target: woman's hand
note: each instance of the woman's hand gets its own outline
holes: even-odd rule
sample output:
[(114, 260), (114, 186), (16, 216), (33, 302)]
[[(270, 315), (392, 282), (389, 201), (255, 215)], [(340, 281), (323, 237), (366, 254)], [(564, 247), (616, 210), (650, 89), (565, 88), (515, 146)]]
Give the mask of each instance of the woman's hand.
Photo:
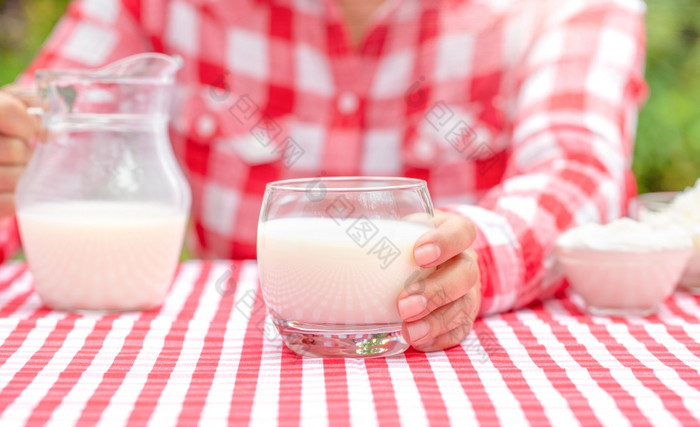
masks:
[(476, 253), (470, 247), (475, 238), (475, 231), (471, 221), (456, 214), (435, 211), (435, 229), (427, 232), (418, 239), (414, 248), (414, 257), (417, 264), (423, 268), (436, 268), (430, 275), (406, 287), (399, 296), (398, 308), (403, 321), (403, 335), (414, 348), (421, 351), (437, 351), (459, 344), (471, 330), (474, 319), (478, 313), (481, 299), (479, 272)]
[(14, 191), (17, 183), (26, 166), (32, 152), (30, 142), (36, 135), (39, 129), (38, 120), (27, 112), (27, 108), (32, 104), (28, 98), (24, 99), (19, 93), (23, 92), (16, 87), (9, 86), (0, 89), (0, 220), (15, 214)]

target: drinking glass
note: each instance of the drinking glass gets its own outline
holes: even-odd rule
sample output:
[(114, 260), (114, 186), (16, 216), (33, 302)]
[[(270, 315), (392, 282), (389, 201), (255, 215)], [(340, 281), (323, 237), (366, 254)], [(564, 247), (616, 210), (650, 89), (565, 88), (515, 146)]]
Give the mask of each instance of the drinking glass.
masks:
[(398, 294), (406, 287), (413, 286), (433, 270), (418, 267), (414, 260), (413, 249), (416, 240), (432, 227), (433, 208), (425, 181), (419, 179), (384, 177), (333, 177), (284, 180), (267, 184), (258, 226), (257, 256), (263, 297), (273, 321), (287, 346), (300, 355), (331, 357), (360, 357), (387, 356), (403, 352), (408, 346), (401, 333), (402, 321), (397, 308)]
[(693, 214), (687, 211), (678, 218), (674, 219), (668, 218), (667, 214), (675, 199), (683, 194), (682, 192), (653, 192), (638, 195), (630, 201), (630, 214), (633, 218), (644, 222), (648, 222), (660, 226), (667, 226), (671, 223), (686, 227), (693, 240), (694, 248), (683, 274), (678, 283), (680, 287), (693, 294), (700, 295), (700, 225), (688, 219), (693, 218)]

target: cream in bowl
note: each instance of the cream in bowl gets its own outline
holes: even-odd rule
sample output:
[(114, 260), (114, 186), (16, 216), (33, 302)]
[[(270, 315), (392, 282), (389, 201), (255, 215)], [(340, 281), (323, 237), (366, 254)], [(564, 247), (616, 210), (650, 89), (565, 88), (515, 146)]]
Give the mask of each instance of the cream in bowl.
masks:
[(700, 179), (693, 188), (687, 188), (684, 192), (674, 193), (649, 193), (638, 196), (635, 200), (636, 207), (635, 211), (640, 221), (659, 227), (678, 226), (683, 228), (693, 241), (694, 249), (686, 268), (679, 282), (680, 286), (695, 294), (700, 294)]
[(660, 303), (672, 293), (681, 276), (692, 251), (692, 240), (680, 227), (658, 227), (624, 218), (606, 225), (588, 224), (570, 230), (562, 234), (557, 241), (555, 253), (571, 286), (586, 302), (588, 312), (595, 315), (611, 315), (622, 316), (629, 315), (646, 316), (656, 312)]

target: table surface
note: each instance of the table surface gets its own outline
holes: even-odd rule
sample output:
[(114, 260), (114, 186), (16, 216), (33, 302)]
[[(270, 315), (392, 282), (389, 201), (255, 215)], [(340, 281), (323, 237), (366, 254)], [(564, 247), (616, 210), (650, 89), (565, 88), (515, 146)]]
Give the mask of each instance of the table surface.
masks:
[(32, 289), (32, 278), (24, 264), (13, 263), (0, 266), (0, 424), (107, 425), (215, 425), (249, 423), (257, 425), (396, 425), (488, 424), (627, 425), (687, 425), (700, 423), (700, 298), (679, 291), (666, 301), (658, 315), (642, 319), (591, 317), (583, 314), (575, 296), (566, 295), (531, 308), (478, 320), (472, 333), (460, 347), (428, 355), (410, 350), (398, 357), (357, 360), (300, 358), (285, 348), (268, 318), (259, 294), (255, 262), (194, 262), (182, 263), (164, 306), (156, 311), (119, 314), (73, 314), (45, 309)]

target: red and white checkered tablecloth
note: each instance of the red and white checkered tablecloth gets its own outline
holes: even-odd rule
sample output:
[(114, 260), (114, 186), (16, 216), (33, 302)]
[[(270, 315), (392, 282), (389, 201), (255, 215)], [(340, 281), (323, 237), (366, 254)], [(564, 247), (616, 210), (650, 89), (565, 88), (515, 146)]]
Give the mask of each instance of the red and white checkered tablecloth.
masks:
[(431, 355), (410, 351), (399, 357), (363, 360), (301, 359), (285, 348), (266, 317), (258, 291), (256, 262), (196, 262), (183, 263), (163, 308), (154, 311), (119, 314), (73, 314), (45, 309), (32, 289), (32, 279), (24, 264), (12, 263), (0, 267), (0, 425), (146, 425), (215, 425), (251, 423), (257, 425), (425, 425), (520, 424), (595, 425), (691, 425), (700, 423), (700, 299), (679, 291), (668, 300), (657, 316), (645, 318), (599, 318), (583, 315), (576, 297), (565, 296), (528, 309), (480, 320), (462, 346)]

